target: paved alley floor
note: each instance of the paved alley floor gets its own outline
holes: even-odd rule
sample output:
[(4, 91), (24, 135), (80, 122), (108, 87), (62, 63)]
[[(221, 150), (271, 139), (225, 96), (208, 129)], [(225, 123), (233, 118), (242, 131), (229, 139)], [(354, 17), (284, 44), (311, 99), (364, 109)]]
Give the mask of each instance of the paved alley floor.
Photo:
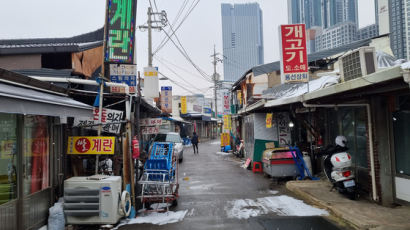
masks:
[[(324, 216), (328, 215), (326, 211), (306, 204), (292, 197), (286, 189), (284, 183), (277, 183), (260, 174), (255, 174), (241, 167), (242, 162), (233, 156), (220, 152), (219, 141), (213, 140), (199, 144), (199, 154), (194, 155), (191, 147), (184, 149), (184, 160), (179, 166), (179, 198), (177, 207), (170, 209), (174, 212), (182, 213), (183, 217), (176, 222), (159, 225), (145, 223), (125, 225), (118, 228), (121, 230), (136, 229), (254, 229), (273, 229), (277, 230), (288, 229), (324, 229), (328, 230), (339, 229)], [(164, 213), (160, 215), (170, 215)]]

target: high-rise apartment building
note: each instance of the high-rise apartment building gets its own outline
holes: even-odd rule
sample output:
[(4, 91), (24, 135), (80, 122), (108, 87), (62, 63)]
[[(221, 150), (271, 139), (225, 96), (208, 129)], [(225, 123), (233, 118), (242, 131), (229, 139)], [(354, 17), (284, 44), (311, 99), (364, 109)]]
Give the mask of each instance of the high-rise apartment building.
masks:
[(361, 40), (370, 38), (377, 37), (379, 34), (379, 29), (377, 24), (373, 24), (362, 28), (357, 31), (357, 40)]
[(396, 58), (403, 59), (407, 59), (410, 57), (409, 52), (409, 43), (410, 35), (409, 37), (410, 30), (409, 25), (410, 27), (410, 0), (390, 0), (389, 10), (390, 18), (390, 38), (391, 48)]
[(331, 27), (339, 23), (345, 22), (349, 21), (355, 23), (358, 27), (358, 0), (321, 0), (321, 7), (323, 22), (323, 27), (326, 28)]
[(313, 27), (322, 26), (321, 3), (322, 0), (288, 0), (288, 20), (289, 24), (293, 24), (302, 23), (306, 24), (306, 29)]
[(322, 31), (322, 33), (316, 36), (316, 42), (315, 44), (316, 48), (316, 52), (318, 51), (330, 49), (349, 44), (357, 40), (357, 27), (355, 23), (348, 21), (346, 22), (340, 23), (332, 27), (330, 27)]
[(224, 60), (223, 64), (224, 68), (224, 81), (235, 81), (241, 77), (243, 73), (252, 67), (264, 63), (263, 38), (263, 31), (262, 12), (258, 3), (250, 3), (246, 4), (221, 4), (222, 24), (223, 50)]

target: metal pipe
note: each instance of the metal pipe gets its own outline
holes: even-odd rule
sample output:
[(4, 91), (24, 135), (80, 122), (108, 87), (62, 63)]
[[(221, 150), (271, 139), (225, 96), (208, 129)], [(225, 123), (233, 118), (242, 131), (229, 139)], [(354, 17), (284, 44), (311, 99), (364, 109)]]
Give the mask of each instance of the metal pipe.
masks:
[(345, 107), (366, 107), (367, 115), (367, 119), (369, 130), (368, 129), (369, 135), (369, 140), (370, 162), (372, 186), (372, 197), (374, 201), (378, 201), (377, 192), (376, 180), (375, 171), (374, 155), (373, 142), (373, 130), (371, 118), (371, 113), (370, 104), (366, 103), (348, 104), (308, 104), (305, 102), (303, 102), (303, 106), (307, 108), (313, 108), (322, 107), (326, 108)]
[[(78, 79), (72, 78), (67, 78), (49, 77), (45, 77), (33, 76), (29, 76), (32, 78), (43, 81), (50, 82), (69, 83), (86, 85), (90, 85), (99, 86), (98, 82), (97, 82), (93, 80)], [(109, 86), (124, 87), (125, 89), (125, 94), (129, 94), (129, 87), (128, 85), (123, 83), (105, 82), (105, 85)]]

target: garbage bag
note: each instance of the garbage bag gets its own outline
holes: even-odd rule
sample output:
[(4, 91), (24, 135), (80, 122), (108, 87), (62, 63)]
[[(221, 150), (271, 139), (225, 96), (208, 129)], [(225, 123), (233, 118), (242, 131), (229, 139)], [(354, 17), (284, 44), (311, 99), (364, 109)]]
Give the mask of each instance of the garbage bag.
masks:
[(65, 226), (65, 221), (63, 207), (63, 203), (61, 202), (57, 202), (59, 203), (55, 203), (53, 207), (49, 208), (48, 228), (48, 230), (64, 230)]

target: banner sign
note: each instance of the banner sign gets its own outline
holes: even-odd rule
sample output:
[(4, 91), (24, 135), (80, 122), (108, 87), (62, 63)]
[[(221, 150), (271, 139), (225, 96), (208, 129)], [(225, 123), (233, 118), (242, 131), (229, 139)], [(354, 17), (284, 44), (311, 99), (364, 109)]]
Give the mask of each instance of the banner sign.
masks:
[(172, 87), (170, 86), (162, 86), (161, 89), (161, 108), (162, 112), (167, 113), (172, 113)]
[(181, 96), (181, 114), (187, 114), (187, 97), (185, 96)]
[[(111, 82), (118, 83), (124, 83), (128, 85), (129, 87), (129, 93), (134, 94), (136, 93), (137, 79), (136, 69), (136, 65), (122, 64), (119, 65), (115, 64), (110, 64), (110, 78)], [(125, 93), (125, 88), (123, 87), (112, 86), (110, 87), (111, 93)]]
[[(105, 132), (119, 134), (121, 126), (120, 122), (122, 121), (123, 113), (123, 111), (114, 110), (108, 109), (103, 109), (102, 112), (101, 122), (102, 124), (102, 131)], [(98, 126), (99, 120), (99, 109), (97, 108), (93, 108), (93, 117), (75, 117), (73, 126), (87, 126), (84, 128), (88, 128), (91, 129), (98, 130)], [(117, 123), (115, 124), (110, 124), (112, 123)]]
[(146, 119), (141, 119), (140, 122), (140, 126), (158, 126), (162, 125), (163, 121), (162, 118), (144, 118)]
[(158, 126), (144, 126), (146, 127), (141, 127), (141, 133), (144, 135), (155, 134), (159, 133), (160, 129), (160, 127)]
[(74, 136), (68, 138), (68, 143), (67, 154), (114, 154), (115, 146), (115, 137), (88, 136)]
[(308, 67), (307, 52), (306, 43), (306, 39), (305, 24), (291, 24), (289, 25), (280, 25), (281, 53), (281, 75), (284, 79), (283, 78), (283, 82), (287, 83), (292, 82), (309, 82)]
[(225, 115), (223, 116), (224, 122), (224, 130), (228, 130), (227, 131), (231, 130), (231, 116), (229, 115)]
[(271, 113), (267, 113), (266, 116), (266, 128), (271, 128), (272, 126), (272, 120), (273, 114)]
[(135, 26), (136, 0), (108, 0), (106, 8), (106, 21), (105, 25), (106, 29), (106, 44), (104, 48), (104, 58), (105, 62), (110, 63), (124, 63), (133, 64), (134, 58), (135, 36), (135, 32), (136, 24)]
[(290, 118), (288, 113), (279, 113), (275, 116), (277, 120), (279, 139), (279, 146), (282, 147), (287, 147), (287, 144), (291, 142), (291, 131), (289, 127)]
[(222, 133), (221, 136), (221, 146), (226, 146), (230, 144), (230, 137), (229, 133)]
[(241, 90), (238, 90), (237, 93), (237, 98), (239, 105), (242, 105), (242, 95)]
[(154, 98), (158, 98), (159, 96), (159, 87), (158, 72), (157, 68), (153, 67), (144, 67), (144, 85), (143, 92), (145, 97)]
[(225, 92), (223, 97), (224, 103), (224, 109), (223, 107), (224, 111), (223, 114), (225, 115), (230, 114), (230, 108), (229, 93), (227, 92)]

